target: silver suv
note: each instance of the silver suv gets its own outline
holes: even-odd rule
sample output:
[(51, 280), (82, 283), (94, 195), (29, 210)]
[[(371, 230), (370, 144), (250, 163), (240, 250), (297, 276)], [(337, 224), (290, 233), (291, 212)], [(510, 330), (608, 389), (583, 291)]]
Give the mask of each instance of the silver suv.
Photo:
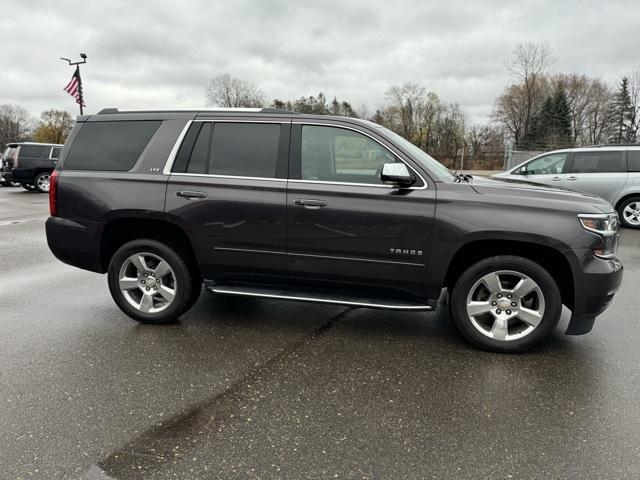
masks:
[(640, 145), (626, 146), (616, 146), (604, 145), (590, 147), (558, 150), (539, 155), (507, 171), (494, 175), (499, 178), (516, 179), (553, 186), (563, 187), (573, 190), (594, 194), (610, 202), (618, 211), (623, 227), (640, 228)]

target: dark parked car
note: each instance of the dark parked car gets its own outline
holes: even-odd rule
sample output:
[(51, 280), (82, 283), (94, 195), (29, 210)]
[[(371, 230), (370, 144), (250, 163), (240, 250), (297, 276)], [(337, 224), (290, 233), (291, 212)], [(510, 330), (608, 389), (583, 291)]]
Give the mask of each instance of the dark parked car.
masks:
[(51, 144), (26, 142), (8, 144), (5, 154), (5, 161), (2, 167), (1, 173), (5, 181), (19, 183), (26, 189), (45, 193), (49, 191), (49, 186), (50, 176), (55, 167), (63, 146), (59, 144)]
[(230, 294), (399, 310), (433, 310), (445, 287), (449, 292), (449, 306), (454, 323), (467, 339), (482, 348), (507, 352), (523, 350), (547, 336), (556, 326), (564, 303), (572, 312), (567, 334), (582, 334), (591, 331), (596, 316), (609, 305), (622, 279), (622, 266), (616, 257), (618, 216), (609, 203), (594, 196), (516, 182), (474, 179), (456, 174), (398, 135), (371, 122), (349, 118), (303, 115), (278, 110), (122, 112), (110, 108), (97, 115), (79, 117), (52, 178), (50, 195), (51, 215), (46, 224), (49, 247), (60, 260), (84, 269), (108, 274), (108, 284), (115, 302), (130, 318), (147, 323), (173, 322), (197, 300), (202, 283), (215, 294)]

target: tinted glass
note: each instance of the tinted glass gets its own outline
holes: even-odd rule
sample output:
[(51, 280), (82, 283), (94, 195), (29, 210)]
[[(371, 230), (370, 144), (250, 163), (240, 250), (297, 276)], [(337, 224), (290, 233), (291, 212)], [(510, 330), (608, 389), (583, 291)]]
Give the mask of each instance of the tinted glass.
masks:
[(32, 145), (21, 145), (19, 152), (19, 157), (40, 158), (49, 158), (49, 155), (51, 147), (50, 146)]
[(393, 163), (397, 160), (388, 150), (378, 143), (366, 136), (351, 130), (334, 127), (303, 125), (301, 157), (302, 165), (302, 179), (308, 180), (359, 183), (381, 184), (380, 175), (383, 163)]
[(593, 152), (574, 152), (570, 173), (599, 173), (626, 172), (626, 167), (622, 151), (597, 151)]
[(202, 123), (191, 154), (187, 170), (189, 173), (204, 174), (208, 173), (208, 161), (210, 153), (211, 135), (213, 123)]
[(526, 170), (526, 174), (530, 175), (545, 174), (562, 174), (568, 154), (566, 153), (560, 153), (558, 154), (552, 154), (541, 157), (530, 162), (520, 169), (517, 173), (524, 173)]
[(280, 130), (280, 124), (236, 123), (215, 123), (214, 125), (209, 174), (275, 178)]
[(87, 122), (81, 128), (64, 163), (64, 169), (91, 170), (122, 171), (130, 170), (134, 165), (161, 123), (161, 121), (108, 121), (103, 122)]
[(61, 150), (61, 147), (53, 147), (51, 150), (51, 158), (57, 159), (58, 158), (59, 158)]
[(640, 172), (640, 150), (629, 150), (627, 152), (628, 170), (631, 172)]

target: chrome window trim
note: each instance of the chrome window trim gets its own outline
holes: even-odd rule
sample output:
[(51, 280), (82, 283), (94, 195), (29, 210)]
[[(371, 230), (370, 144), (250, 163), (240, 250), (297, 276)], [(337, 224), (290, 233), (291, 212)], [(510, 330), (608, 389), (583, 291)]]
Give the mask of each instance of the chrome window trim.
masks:
[(287, 178), (261, 177), (239, 176), (226, 175), (212, 174), (202, 174), (190, 173), (172, 172), (170, 176), (204, 177), (210, 178), (231, 179), (254, 180), (266, 181), (287, 182)]
[[(55, 160), (57, 161), (60, 157), (62, 153), (62, 147), (58, 146), (52, 146), (49, 153), (49, 159), (51, 160)], [(60, 150), (59, 156), (56, 158), (57, 157), (52, 157), (52, 153), (54, 148), (59, 148)]]
[[(358, 129), (340, 124), (325, 123), (309, 121), (292, 121), (291, 123), (295, 125), (325, 126), (350, 130), (365, 136), (369, 138), (377, 144), (381, 146), (385, 149), (401, 162), (405, 164), (410, 170), (416, 174), (419, 179), (423, 182), (423, 186), (419, 187), (409, 187), (404, 190), (424, 190), (428, 189), (428, 184), (420, 173), (414, 168), (408, 164), (387, 146), (371, 135)], [(397, 189), (398, 187), (391, 185), (379, 184), (359, 183), (339, 182), (315, 180), (290, 179), (290, 182), (311, 183), (315, 183), (339, 185), (383, 187)]]
[(171, 168), (172, 168), (178, 151), (183, 141), (186, 134), (194, 120), (189, 120), (183, 128), (172, 148), (165, 164), (163, 171), (163, 175), (171, 175)]

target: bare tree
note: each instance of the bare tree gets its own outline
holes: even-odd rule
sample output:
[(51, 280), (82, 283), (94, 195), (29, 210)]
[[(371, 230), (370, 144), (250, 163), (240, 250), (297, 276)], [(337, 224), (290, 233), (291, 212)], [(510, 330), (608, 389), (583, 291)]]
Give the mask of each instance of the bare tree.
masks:
[(605, 143), (610, 136), (613, 122), (611, 106), (613, 94), (609, 86), (600, 80), (594, 79), (591, 84), (589, 95), (590, 99), (586, 114), (586, 119), (585, 130), (582, 139), (579, 140), (579, 144), (598, 144)]
[(20, 106), (4, 104), (0, 106), (0, 153), (2, 153), (7, 143), (23, 141), (27, 140), (31, 135), (33, 124), (33, 120), (26, 110)]
[(262, 91), (258, 87), (251, 83), (234, 77), (227, 73), (223, 73), (210, 80), (205, 92), (207, 102), (208, 106), (214, 106), (230, 108), (241, 107), (262, 107), (265, 103), (265, 97)]
[(72, 128), (73, 128), (74, 122), (71, 116), (68, 112), (59, 110), (52, 109), (42, 112), (40, 120), (34, 134), (34, 140), (44, 143), (55, 143), (60, 144), (64, 143)]
[(506, 67), (516, 79), (518, 84), (522, 84), (522, 91), (524, 98), (522, 117), (521, 136), (515, 138), (516, 142), (522, 140), (530, 131), (532, 124), (532, 118), (537, 109), (541, 106), (545, 96), (545, 71), (555, 60), (552, 54), (552, 50), (546, 42), (539, 43), (525, 42), (517, 45), (514, 49), (512, 60), (506, 63)]
[(631, 141), (637, 141), (638, 133), (640, 129), (640, 64), (628, 73), (629, 90), (631, 102), (629, 116), (629, 129), (628, 136)]
[(398, 130), (403, 136), (411, 141), (415, 142), (416, 127), (422, 106), (425, 93), (424, 87), (413, 83), (407, 82), (400, 86), (390, 86), (385, 93), (389, 106), (390, 118), (394, 120), (394, 130)]

